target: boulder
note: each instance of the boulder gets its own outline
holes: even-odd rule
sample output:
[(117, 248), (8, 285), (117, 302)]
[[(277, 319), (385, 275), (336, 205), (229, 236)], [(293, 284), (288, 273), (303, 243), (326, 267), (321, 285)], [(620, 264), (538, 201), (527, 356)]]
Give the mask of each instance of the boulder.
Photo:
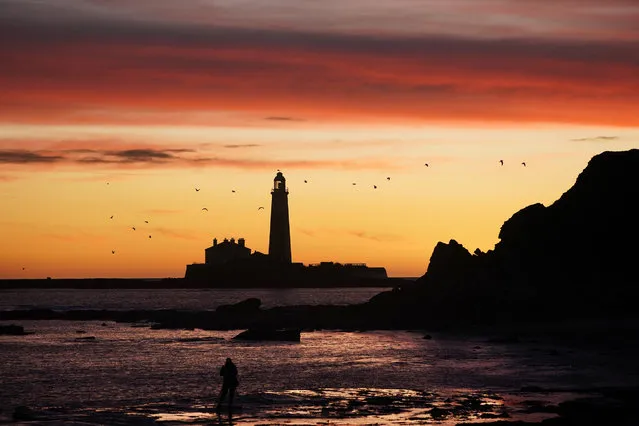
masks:
[(300, 329), (283, 329), (261, 328), (252, 328), (244, 331), (232, 338), (235, 340), (267, 341), (287, 341), (300, 342)]
[(24, 335), (31, 334), (33, 333), (25, 332), (23, 327), (18, 325), (12, 324), (9, 325), (0, 325), (0, 335), (10, 335), (19, 336)]
[(13, 421), (32, 421), (37, 419), (36, 413), (33, 410), (26, 406), (18, 406), (14, 409), (13, 416)]

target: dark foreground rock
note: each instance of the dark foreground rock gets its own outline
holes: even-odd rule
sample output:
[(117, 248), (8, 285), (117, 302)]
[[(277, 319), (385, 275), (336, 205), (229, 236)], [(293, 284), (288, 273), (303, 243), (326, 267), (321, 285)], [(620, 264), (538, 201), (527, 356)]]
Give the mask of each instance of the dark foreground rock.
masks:
[(478, 249), (472, 253), (455, 240), (437, 244), (432, 254), (427, 272), (411, 286), (378, 295), (371, 300), (379, 312), (384, 312), (398, 321), (416, 325), (437, 322), (451, 324), (497, 324), (515, 321), (558, 321), (575, 318), (622, 318), (639, 315), (635, 307), (639, 292), (636, 264), (639, 248), (634, 242), (639, 240), (639, 192), (639, 149), (620, 152), (605, 152), (592, 158), (573, 186), (551, 205), (534, 204), (519, 211), (504, 223), (499, 233), (500, 240), (493, 249), (485, 253)]
[(32, 334), (32, 332), (25, 332), (24, 328), (23, 327), (18, 325), (11, 324), (9, 325), (0, 325), (0, 335), (7, 335), (20, 336), (30, 334)]
[[(606, 389), (599, 391), (599, 396), (590, 396), (566, 401), (554, 406), (538, 406), (528, 412), (553, 413), (558, 415), (539, 422), (509, 421), (505, 420), (483, 423), (485, 425), (498, 426), (525, 426), (529, 425), (558, 426), (633, 426), (639, 424), (636, 408), (639, 401), (639, 389), (635, 388), (628, 389)], [(470, 425), (469, 423), (459, 423), (457, 426)]]
[(37, 414), (30, 408), (26, 406), (19, 406), (14, 409), (12, 416), (13, 421), (33, 421), (38, 419)]
[(266, 341), (279, 341), (300, 342), (300, 329), (275, 329), (253, 328), (244, 331), (233, 337), (234, 340)]

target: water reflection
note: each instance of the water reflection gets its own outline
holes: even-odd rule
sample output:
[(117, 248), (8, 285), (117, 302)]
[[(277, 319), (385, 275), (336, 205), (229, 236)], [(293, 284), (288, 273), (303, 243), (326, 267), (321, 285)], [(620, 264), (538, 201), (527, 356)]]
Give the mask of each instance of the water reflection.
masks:
[[(332, 419), (342, 423), (420, 424), (437, 421), (445, 422), (478, 421), (508, 415), (510, 420), (529, 413), (539, 395), (524, 395), (519, 390), (525, 386), (565, 388), (585, 383), (590, 387), (636, 381), (635, 360), (584, 349), (576, 350), (537, 342), (491, 343), (487, 339), (437, 335), (426, 341), (421, 333), (397, 332), (358, 333), (331, 331), (303, 333), (300, 344), (251, 344), (229, 340), (239, 331), (155, 330), (123, 324), (94, 322), (23, 321), (25, 329), (35, 331), (31, 336), (0, 336), (0, 376), (4, 385), (0, 397), (0, 409), (6, 412), (21, 404), (44, 412), (48, 418), (72, 419), (103, 424), (134, 424), (142, 418), (172, 423), (215, 422), (219, 420), (213, 412), (220, 385), (218, 367), (228, 355), (236, 362), (241, 374), (233, 420), (234, 424), (280, 424), (298, 419), (313, 424), (321, 419)], [(97, 338), (93, 343), (77, 342), (77, 329)], [(553, 398), (566, 398), (567, 394), (548, 394), (541, 403), (554, 404)]]

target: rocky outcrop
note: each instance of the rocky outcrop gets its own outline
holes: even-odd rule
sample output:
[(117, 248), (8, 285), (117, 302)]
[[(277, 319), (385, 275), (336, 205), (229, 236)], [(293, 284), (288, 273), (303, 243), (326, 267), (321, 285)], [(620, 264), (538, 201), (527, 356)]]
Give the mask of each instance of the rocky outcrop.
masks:
[(20, 336), (29, 334), (33, 334), (30, 332), (25, 332), (24, 327), (19, 325), (11, 324), (9, 325), (0, 325), (0, 335), (7, 335)]
[(279, 341), (300, 342), (300, 329), (283, 329), (261, 328), (252, 328), (247, 330), (246, 330), (233, 337), (234, 340), (263, 341)]
[(639, 149), (623, 152), (605, 152), (592, 158), (573, 186), (552, 205), (533, 204), (517, 212), (502, 225), (499, 235), (500, 241), (488, 254), (477, 250), (472, 254), (453, 239), (447, 244), (439, 242), (432, 255), (427, 273), (411, 288), (374, 298), (370, 303), (386, 310), (389, 315), (401, 315), (413, 323), (452, 322), (498, 322), (508, 320), (553, 320), (559, 318), (631, 315), (636, 311), (634, 304), (639, 294), (639, 276), (635, 266), (638, 253), (639, 229), (639, 211), (636, 201), (639, 197)]

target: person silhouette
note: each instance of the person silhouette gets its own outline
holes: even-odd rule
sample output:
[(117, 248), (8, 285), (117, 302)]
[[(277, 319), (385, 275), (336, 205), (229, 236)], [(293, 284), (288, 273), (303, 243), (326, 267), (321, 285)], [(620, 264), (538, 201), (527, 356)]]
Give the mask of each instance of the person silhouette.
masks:
[(236, 389), (239, 383), (237, 376), (238, 372), (236, 365), (232, 362), (231, 358), (226, 358), (226, 363), (220, 368), (220, 375), (223, 379), (222, 388), (219, 397), (216, 409), (216, 412), (220, 413), (221, 405), (228, 392), (229, 396), (229, 402), (228, 407), (230, 413), (235, 395)]

